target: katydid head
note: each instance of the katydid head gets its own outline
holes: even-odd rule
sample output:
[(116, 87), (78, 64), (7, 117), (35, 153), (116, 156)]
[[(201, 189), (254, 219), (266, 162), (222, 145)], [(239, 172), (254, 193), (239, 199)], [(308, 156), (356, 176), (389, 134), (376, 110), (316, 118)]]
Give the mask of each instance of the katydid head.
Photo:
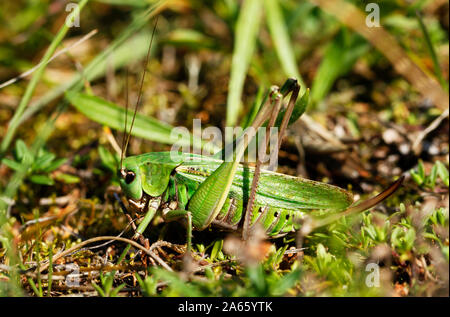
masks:
[(138, 168), (133, 166), (127, 166), (121, 168), (118, 172), (119, 182), (122, 190), (128, 199), (131, 199), (137, 202), (142, 199), (143, 193), (141, 179)]

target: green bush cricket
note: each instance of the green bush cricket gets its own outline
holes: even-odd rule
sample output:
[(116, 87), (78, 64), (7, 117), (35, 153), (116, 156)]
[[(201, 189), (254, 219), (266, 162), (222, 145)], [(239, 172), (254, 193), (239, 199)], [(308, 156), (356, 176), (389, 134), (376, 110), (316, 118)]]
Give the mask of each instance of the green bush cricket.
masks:
[[(352, 194), (338, 187), (324, 183), (286, 175), (261, 169), (260, 161), (253, 167), (239, 163), (249, 143), (256, 135), (255, 131), (260, 127), (281, 127), (278, 138), (281, 142), (284, 131), (289, 123), (296, 121), (305, 110), (308, 95), (298, 99), (300, 87), (295, 79), (288, 79), (281, 88), (273, 87), (253, 122), (248, 137), (237, 141), (237, 151), (224, 160), (188, 153), (178, 153), (175, 160), (172, 152), (155, 152), (124, 158), (132, 129), (134, 116), (126, 142), (124, 136), (122, 155), (118, 172), (120, 185), (130, 205), (137, 212), (145, 215), (136, 230), (135, 239), (140, 238), (151, 221), (158, 212), (165, 221), (187, 219), (188, 253), (191, 245), (192, 230), (203, 230), (211, 225), (228, 230), (242, 230), (244, 240), (248, 238), (250, 230), (257, 223), (261, 225), (268, 237), (279, 237), (299, 229), (301, 220), (313, 210), (328, 210), (333, 213), (327, 218), (314, 222), (314, 228), (323, 225), (349, 214), (366, 210), (374, 206), (395, 192), (403, 181), (402, 177), (377, 196), (354, 206)], [(282, 99), (291, 94), (286, 110), (281, 111)], [(142, 85), (145, 75), (144, 69), (139, 95), (134, 114), (135, 117), (142, 90)], [(150, 53), (149, 47), (146, 64)]]

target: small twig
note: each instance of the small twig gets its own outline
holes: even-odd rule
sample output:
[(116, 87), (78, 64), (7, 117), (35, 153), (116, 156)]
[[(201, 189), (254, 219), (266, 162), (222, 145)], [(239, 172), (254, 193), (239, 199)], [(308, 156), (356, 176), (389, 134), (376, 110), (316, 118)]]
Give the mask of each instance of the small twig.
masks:
[[(68, 47), (65, 48), (57, 52), (50, 58), (46, 64), (48, 64), (56, 58), (61, 55), (65, 53), (76, 46), (80, 45), (83, 42), (87, 40), (96, 34), (99, 30), (95, 29)], [(41, 66), (42, 62), (32, 68), (16, 77), (9, 80), (1, 84), (0, 85), (0, 89), (1, 89), (16, 82), (21, 79), (31, 74), (37, 69)]]
[[(83, 248), (76, 252), (78, 252), (86, 250), (91, 250), (103, 247), (113, 242), (115, 240), (112, 240), (108, 241), (99, 245), (94, 246), (90, 247)], [(129, 227), (134, 225), (135, 220), (131, 220), (125, 228), (121, 231), (117, 237), (121, 237), (126, 231)]]
[(149, 251), (153, 251), (156, 248), (164, 247), (168, 247), (179, 253), (180, 253), (184, 252), (179, 250), (182, 249), (182, 246), (180, 245), (173, 244), (169, 242), (163, 240), (159, 240), (157, 241), (151, 245)]
[(429, 126), (418, 134), (415, 138), (413, 142), (412, 147), (413, 150), (416, 155), (420, 152), (421, 148), (420, 146), (424, 138), (431, 132), (438, 127), (443, 120), (449, 116), (449, 108), (447, 108), (441, 115), (434, 120), (433, 121)]
[[(51, 259), (54, 264), (58, 259), (68, 255), (80, 248), (84, 247), (84, 246), (94, 242), (106, 240), (113, 240), (125, 242), (139, 249), (153, 258), (158, 262), (166, 269), (170, 271), (173, 271), (168, 265), (157, 256), (138, 243), (132, 240), (126, 238), (113, 236), (102, 236), (98, 237), (92, 238), (78, 244), (67, 250), (56, 255)], [(49, 264), (41, 265), (40, 272), (42, 272), (48, 268)]]
[[(154, 253), (153, 252), (154, 249), (157, 248), (164, 246), (169, 247), (176, 251), (177, 252), (182, 253), (178, 250), (177, 250), (176, 246), (169, 242), (161, 240), (158, 240), (149, 247), (148, 251), (151, 252), (157, 261), (161, 263), (165, 263), (159, 256)], [(170, 271), (172, 271), (171, 269)]]
[(107, 139), (116, 152), (119, 156), (120, 158), (122, 155), (122, 151), (116, 140), (113, 135), (110, 128), (104, 125), (103, 130), (105, 133)]
[[(145, 266), (140, 264), (134, 265), (103, 265), (91, 267), (79, 267), (79, 274), (80, 278), (84, 274), (89, 273), (89, 274), (98, 272), (102, 271), (103, 272), (119, 271), (133, 270), (137, 271), (141, 270), (145, 270)], [(70, 274), (74, 276), (73, 271), (65, 270), (60, 271), (54, 271), (52, 274), (52, 280), (60, 280), (66, 278), (64, 277)], [(21, 273), (28, 277), (35, 278), (37, 277), (37, 274), (33, 272), (25, 272)], [(46, 280), (50, 278), (48, 274), (41, 275), (41, 279)]]
[(72, 196), (71, 195), (67, 195), (65, 196), (56, 197), (54, 198), (50, 197), (46, 198), (42, 198), (39, 200), (39, 204), (42, 205), (54, 205), (52, 204), (61, 205), (65, 205), (69, 203), (72, 198)]
[(300, 119), (308, 128), (315, 132), (321, 137), (335, 146), (341, 149), (347, 149), (347, 146), (344, 144), (338, 139), (329, 131), (321, 125), (313, 120), (309, 115), (303, 114), (301, 118)]
[(304, 247), (303, 248), (299, 248), (295, 249), (287, 250), (284, 252), (285, 255), (290, 254), (296, 254), (301, 252), (306, 249), (308, 248)]

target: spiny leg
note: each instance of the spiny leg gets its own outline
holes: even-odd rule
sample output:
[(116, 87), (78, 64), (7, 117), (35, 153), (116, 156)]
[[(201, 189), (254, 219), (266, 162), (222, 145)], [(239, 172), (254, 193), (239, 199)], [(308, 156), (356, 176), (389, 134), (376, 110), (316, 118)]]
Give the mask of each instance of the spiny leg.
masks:
[[(138, 240), (146, 249), (150, 248), (149, 240), (144, 237), (143, 235), (138, 233), (138, 228), (135, 223), (130, 213), (120, 198), (117, 193), (114, 193), (114, 197), (118, 202), (123, 212), (128, 220), (130, 225), (132, 229), (135, 233), (133, 237), (134, 240)], [(142, 260), (144, 264), (145, 265), (146, 265), (147, 257), (154, 264), (155, 264), (154, 260), (150, 257), (148, 257), (144, 254), (142, 254)], [(128, 246), (124, 251), (120, 258), (123, 258), (130, 248)]]
[[(192, 224), (198, 230), (203, 230), (211, 224), (219, 213), (223, 206), (230, 191), (237, 169), (250, 141), (254, 138), (259, 127), (263, 126), (274, 109), (270, 102), (266, 102), (258, 113), (251, 126), (243, 136), (236, 140), (236, 151), (225, 151), (225, 155), (224, 162), (204, 181), (200, 185), (190, 199), (186, 209), (192, 213)], [(281, 91), (288, 93), (295, 90), (299, 83), (294, 79), (289, 79), (283, 87)], [(293, 107), (298, 93), (292, 95), (289, 107)], [(272, 88), (272, 94), (279, 93), (278, 89)], [(284, 127), (289, 123), (287, 117)], [(292, 109), (288, 109), (287, 113), (292, 113)], [(227, 145), (225, 149), (229, 146), (233, 147), (233, 143)], [(304, 109), (299, 112), (299, 116), (303, 113)], [(272, 117), (277, 118), (276, 114)]]
[[(128, 209), (127, 209), (125, 205), (118, 195), (117, 193), (113, 193), (114, 197), (119, 204), (124, 214), (128, 220), (129, 222), (129, 224), (134, 232), (136, 233), (137, 227), (135, 223), (135, 220), (133, 220), (132, 216)], [(141, 242), (142, 244), (142, 241)]]
[[(258, 154), (257, 156), (257, 161), (253, 176), (251, 191), (248, 201), (246, 210), (244, 218), (243, 233), (242, 231), (244, 241), (249, 238), (250, 228), (250, 221), (254, 203), (256, 197), (256, 193), (257, 185), (259, 180), (261, 164), (262, 164)], [(264, 149), (266, 149), (268, 145), (270, 136), (270, 129), (274, 124), (281, 107), (282, 97), (280, 93), (277, 90), (270, 98), (274, 100), (274, 106), (272, 111), (268, 125), (266, 126), (265, 145)]]
[[(284, 134), (287, 127), (299, 94), (300, 87), (296, 79), (288, 79), (279, 92), (270, 97), (274, 99), (275, 104), (270, 117), (268, 125), (266, 126), (265, 147), (266, 150), (269, 142), (270, 134), (269, 132), (271, 127), (273, 127), (279, 114), (283, 97), (292, 92), (287, 108), (283, 115), (283, 119), (280, 125), (280, 130), (278, 138), (278, 147), (275, 152), (277, 156)], [(258, 185), (261, 167), (262, 163), (258, 155), (252, 182), (251, 191), (248, 201), (244, 217), (243, 232), (242, 231), (244, 241), (248, 240), (251, 229), (250, 224), (253, 207), (256, 196), (256, 192)]]
[[(211, 224), (219, 213), (223, 206), (229, 193), (238, 167), (246, 149), (250, 141), (255, 137), (257, 129), (262, 126), (267, 119), (272, 108), (269, 103), (265, 103), (261, 110), (257, 115), (251, 127), (247, 129), (243, 136), (236, 140), (236, 151), (225, 151), (225, 158), (223, 163), (210, 175), (200, 185), (190, 199), (187, 208), (192, 214), (193, 226), (198, 230), (203, 230)], [(233, 148), (233, 142), (226, 146), (226, 150), (229, 147)]]

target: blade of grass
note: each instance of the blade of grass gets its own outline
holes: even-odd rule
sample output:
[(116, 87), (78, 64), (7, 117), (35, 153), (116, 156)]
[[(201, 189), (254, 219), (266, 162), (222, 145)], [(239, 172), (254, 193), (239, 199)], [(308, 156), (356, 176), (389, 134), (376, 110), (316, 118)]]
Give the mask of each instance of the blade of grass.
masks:
[(449, 89), (448, 84), (445, 80), (442, 74), (438, 59), (437, 57), (432, 43), (427, 29), (423, 21), (423, 20), (422, 16), (419, 11), (416, 11), (416, 15), (422, 32), (424, 36), (426, 44), (433, 62), (434, 70), (435, 74), (441, 85), (445, 90), (447, 93)]
[[(278, 0), (265, 0), (267, 22), (270, 30), (272, 41), (274, 42), (275, 48), (284, 72), (288, 76), (294, 76), (299, 81), (301, 88), (299, 95), (303, 100), (304, 96), (307, 101), (309, 97), (309, 93), (306, 89), (306, 86), (303, 82), (300, 74), (296, 65), (295, 57), (290, 42), (285, 21), (283, 19), (279, 5)], [(327, 139), (333, 143), (343, 147), (341, 142), (325, 129), (315, 123), (315, 121), (305, 113), (300, 120), (307, 126), (310, 127), (313, 125), (319, 128), (323, 133), (328, 135)]]
[(250, 111), (242, 121), (241, 125), (243, 129), (245, 129), (250, 126), (251, 122), (253, 122), (259, 110), (263, 103), (263, 98), (266, 98), (265, 93), (265, 89), (261, 85), (258, 89), (258, 90), (257, 94), (250, 110)]
[[(125, 109), (98, 97), (76, 92), (69, 92), (65, 94), (68, 101), (76, 108), (90, 119), (120, 131), (123, 129), (125, 118)], [(189, 135), (180, 140), (171, 134), (173, 127), (154, 118), (142, 115), (137, 113), (133, 129), (131, 132), (133, 135), (164, 144), (173, 144), (176, 142), (180, 145), (189, 145), (193, 136)], [(219, 148), (210, 143), (206, 143), (200, 140), (196, 140), (203, 143), (205, 150), (216, 153)], [(128, 112), (128, 120), (131, 121), (133, 113)]]
[[(43, 297), (42, 281), (40, 272), (39, 271), (40, 265), (41, 267), (40, 251), (42, 232), (41, 226), (39, 226), (38, 235), (35, 245), (35, 249), (36, 259), (38, 271), (37, 277), (38, 287), (39, 294), (38, 295), (39, 297)], [(39, 217), (39, 210), (34, 213), (35, 220), (38, 221)]]
[[(83, 76), (90, 80), (99, 76), (105, 72), (107, 56), (113, 52), (119, 47), (123, 48), (121, 52), (128, 51), (137, 51), (135, 50), (130, 50), (128, 45), (121, 46), (126, 43), (126, 40), (130, 37), (139, 29), (143, 27), (149, 18), (160, 12), (165, 6), (168, 1), (160, 1), (147, 10), (133, 21), (119, 37), (110, 45), (108, 49), (99, 54), (89, 65), (85, 70), (84, 74), (78, 74), (72, 81), (67, 84), (63, 84), (43, 97), (38, 103), (20, 118), (20, 122), (31, 116), (32, 114), (66, 91), (68, 88), (79, 89), (83, 88)], [(14, 174), (4, 191), (0, 196), (0, 215), (2, 212), (6, 213), (7, 208), (11, 200), (15, 195), (26, 174), (26, 167), (21, 171), (19, 171)], [(53, 130), (53, 122), (55, 121), (50, 120), (51, 125), (46, 125), (38, 136), (33, 146), (33, 153), (37, 153)], [(125, 63), (127, 54), (120, 54), (121, 62)], [(61, 107), (59, 113), (55, 116), (55, 120), (60, 115)], [(46, 66), (46, 62), (43, 62), (42, 66)], [(11, 132), (11, 139), (14, 133), (15, 132)], [(1, 152), (0, 157), (1, 160)]]
[[(2, 159), (11, 142), (15, 132), (18, 127), (20, 118), (28, 104), (39, 81), (50, 59), (70, 28), (70, 23), (64, 23), (50, 45), (40, 62), (40, 67), (37, 69), (28, 85), (17, 109), (9, 123), (9, 127), (4, 138), (0, 146), (0, 160)], [(70, 13), (67, 19), (68, 22), (73, 22), (75, 18), (81, 11), (88, 1), (89, 0), (81, 0), (76, 9)]]
[[(62, 49), (57, 52), (49, 59), (47, 63), (49, 63), (61, 55), (64, 54), (69, 51), (73, 48), (77, 46), (86, 41), (96, 34), (97, 34), (98, 30), (96, 29), (84, 36), (79, 40), (69, 46)], [(12, 84), (13, 84), (21, 79), (26, 77), (31, 74), (37, 69), (41, 66), (41, 64), (37, 64), (37, 65), (17, 76), (1, 84), (0, 85), (0, 89), (1, 89)]]
[(47, 297), (51, 297), (52, 282), (53, 274), (53, 264), (52, 260), (53, 254), (53, 244), (51, 244), (49, 248), (49, 254), (48, 259), (49, 257), (48, 277), (48, 278)]
[[(123, 46), (127, 39), (136, 33), (141, 28), (145, 25), (149, 18), (159, 13), (166, 5), (167, 1), (159, 1), (142, 15), (138, 16), (124, 32), (104, 51), (93, 60), (85, 70), (84, 74), (88, 79), (97, 77), (105, 73), (107, 56), (119, 48), (126, 49), (131, 52), (136, 51), (128, 48), (135, 46)], [(8, 220), (9, 218), (7, 213), (8, 207), (16, 193), (26, 174), (27, 167), (22, 170), (15, 173), (12, 177), (4, 191), (0, 196), (0, 228), (3, 233), (12, 232)], [(69, 88), (75, 86), (80, 90), (83, 86), (83, 76), (79, 73), (72, 81), (67, 84), (60, 85), (57, 89), (53, 90), (42, 98), (29, 109), (28, 113), (19, 114), (16, 112), (15, 116), (17, 118), (16, 128), (26, 119), (30, 117), (37, 111), (62, 94)], [(41, 148), (54, 129), (54, 123), (57, 118), (63, 109), (59, 110), (53, 120), (49, 120), (39, 134), (32, 147), (32, 152), (35, 153)], [(14, 247), (8, 243), (2, 243), (11, 262), (21, 264)], [(15, 294), (21, 294), (21, 289), (17, 272), (14, 269), (10, 276), (13, 281), (11, 288)], [(10, 130), (9, 132), (9, 141), (3, 140), (4, 148), (7, 149), (15, 131)], [(37, 288), (31, 279), (30, 284), (37, 295), (38, 293)], [(41, 76), (43, 69), (40, 68), (33, 76)], [(46, 62), (43, 58), (41, 66), (46, 67)], [(133, 59), (122, 59), (123, 64), (124, 62)], [(0, 152), (0, 161), (2, 156), (4, 152)], [(26, 108), (23, 107), (22, 112)], [(14, 241), (11, 237), (10, 241)], [(25, 105), (30, 101), (28, 100)]]
[[(103, 51), (94, 58), (84, 69), (83, 74), (77, 74), (69, 82), (61, 84), (43, 96), (38, 100), (30, 105), (19, 119), (18, 126), (31, 117), (37, 112), (54, 100), (69, 90), (79, 90), (83, 88), (84, 80), (85, 79), (90, 81), (96, 79), (105, 74), (107, 66), (108, 56), (114, 53), (113, 65), (108, 65), (108, 67), (118, 68), (132, 61), (140, 58), (145, 55), (148, 44), (148, 35), (143, 33), (136, 35), (139, 30), (143, 28), (148, 20), (158, 14), (167, 7), (168, 1), (158, 1), (143, 13), (137, 16), (125, 30)], [(132, 51), (129, 47), (133, 47)]]
[(242, 5), (236, 26), (235, 34), (234, 47), (231, 66), (229, 86), (228, 86), (226, 126), (233, 126), (236, 124), (241, 106), (241, 98), (246, 74), (249, 66), (250, 60), (256, 45), (256, 40), (259, 29), (260, 21), (260, 17), (262, 10), (262, 2), (259, 0), (245, 0)]
[(285, 20), (282, 14), (278, 0), (264, 0), (266, 19), (274, 46), (280, 63), (285, 74), (290, 77), (294, 77), (298, 80), (301, 87), (299, 95), (302, 96), (306, 90), (306, 87), (298, 70), (298, 69), (294, 53), (289, 36)]
[(435, 79), (426, 74), (418, 65), (411, 60), (403, 48), (399, 45), (397, 41), (383, 26), (370, 28), (366, 24), (366, 15), (351, 3), (343, 0), (309, 0), (319, 6), (326, 12), (335, 16), (339, 21), (364, 37), (386, 57), (391, 63), (396, 71), (407, 79), (415, 89), (417, 89), (423, 96), (429, 98), (439, 108), (443, 111), (449, 108), (449, 96)]
[(338, 77), (346, 73), (350, 70), (357, 60), (357, 59), (368, 51), (369, 47), (368, 43), (358, 35), (354, 33), (350, 33), (344, 28), (342, 28), (326, 49), (323, 59), (318, 69), (311, 88), (311, 99), (314, 104), (316, 104), (325, 98), (334, 83)]

